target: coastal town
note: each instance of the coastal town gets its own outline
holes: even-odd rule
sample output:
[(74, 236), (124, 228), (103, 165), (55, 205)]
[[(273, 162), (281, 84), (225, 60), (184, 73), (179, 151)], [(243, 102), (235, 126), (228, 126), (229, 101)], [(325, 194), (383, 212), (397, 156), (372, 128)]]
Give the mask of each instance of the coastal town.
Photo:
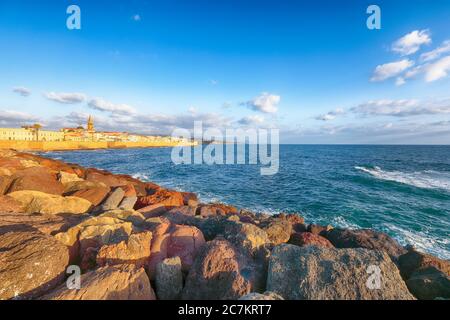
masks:
[(96, 131), (94, 123), (94, 118), (90, 115), (87, 120), (86, 127), (82, 126), (61, 128), (59, 131), (45, 130), (41, 124), (24, 125), (20, 128), (0, 128), (0, 147), (27, 150), (60, 150), (83, 149), (92, 149), (113, 148), (118, 147), (122, 148), (131, 147), (157, 147), (185, 145), (196, 145), (196, 142), (179, 137), (152, 135), (144, 135), (126, 132), (114, 131)]

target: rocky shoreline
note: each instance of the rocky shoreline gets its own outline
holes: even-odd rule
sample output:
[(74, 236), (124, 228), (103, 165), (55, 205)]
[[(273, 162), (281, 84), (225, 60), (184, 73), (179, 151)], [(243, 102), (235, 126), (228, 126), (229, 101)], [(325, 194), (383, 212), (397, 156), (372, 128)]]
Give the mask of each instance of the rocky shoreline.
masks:
[[(169, 190), (150, 182), (144, 182), (126, 175), (115, 175), (105, 171), (61, 162), (32, 154), (0, 149), (0, 299), (86, 300), (121, 299), (157, 300), (200, 299), (280, 300), (285, 299), (381, 299), (401, 300), (450, 298), (450, 262), (400, 245), (386, 234), (369, 229), (351, 230), (308, 224), (297, 214), (268, 215), (240, 210), (232, 206), (215, 203), (200, 203), (195, 193)], [(80, 289), (69, 289), (67, 285), (77, 267), (81, 270)]]

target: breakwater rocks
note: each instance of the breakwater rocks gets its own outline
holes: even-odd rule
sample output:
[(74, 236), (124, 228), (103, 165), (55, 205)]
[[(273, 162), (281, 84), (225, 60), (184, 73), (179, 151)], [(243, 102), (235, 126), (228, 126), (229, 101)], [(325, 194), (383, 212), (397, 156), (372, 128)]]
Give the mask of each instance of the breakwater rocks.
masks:
[[(348, 230), (309, 224), (298, 214), (269, 215), (241, 210), (229, 205), (213, 203), (200, 203), (195, 193), (181, 192), (166, 189), (153, 183), (140, 181), (126, 175), (115, 175), (105, 171), (69, 164), (35, 155), (8, 150), (0, 150), (0, 299), (244, 299), (256, 300), (293, 299), (424, 299), (450, 298), (450, 262), (400, 245), (387, 235), (373, 230)], [(76, 277), (75, 271), (80, 270), (80, 277)]]

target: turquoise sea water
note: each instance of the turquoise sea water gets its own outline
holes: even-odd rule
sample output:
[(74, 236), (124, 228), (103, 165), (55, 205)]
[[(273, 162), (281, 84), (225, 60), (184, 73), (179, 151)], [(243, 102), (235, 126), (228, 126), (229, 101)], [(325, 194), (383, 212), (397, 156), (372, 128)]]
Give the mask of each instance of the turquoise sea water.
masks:
[(203, 201), (221, 201), (252, 210), (267, 212), (298, 212), (311, 222), (354, 228), (372, 228), (386, 232), (404, 244), (410, 243), (420, 249), (450, 260), (450, 146), (341, 146), (319, 145), (280, 145), (280, 166), (278, 174), (271, 176), (260, 176), (260, 165), (174, 165), (171, 160), (171, 148), (57, 152), (49, 152), (44, 155), (65, 161), (108, 170), (114, 173), (130, 174), (143, 180), (148, 180), (169, 188), (197, 192)]

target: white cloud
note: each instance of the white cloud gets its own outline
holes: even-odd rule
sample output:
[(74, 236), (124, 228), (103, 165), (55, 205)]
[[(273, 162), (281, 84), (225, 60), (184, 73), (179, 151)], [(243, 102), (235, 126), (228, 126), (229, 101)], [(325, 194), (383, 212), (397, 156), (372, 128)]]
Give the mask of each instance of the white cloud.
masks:
[(388, 116), (403, 117), (421, 115), (450, 114), (450, 99), (436, 100), (427, 100), (423, 101), (412, 99), (391, 100), (385, 99), (380, 100), (372, 100), (361, 104), (351, 109), (351, 112), (364, 116)]
[(68, 104), (73, 104), (82, 102), (86, 100), (86, 95), (85, 95), (81, 93), (62, 93), (48, 92), (50, 93), (45, 93), (44, 96), (48, 99), (59, 103)]
[(90, 100), (88, 104), (90, 108), (104, 112), (108, 112), (127, 115), (128, 114), (132, 114), (137, 113), (135, 109), (129, 105), (125, 104), (115, 104), (105, 100), (101, 98), (95, 98), (91, 100)]
[(393, 51), (405, 56), (410, 55), (415, 53), (419, 50), (422, 45), (430, 44), (432, 40), (431, 39), (429, 30), (422, 30), (420, 31), (416, 30), (407, 34), (401, 38), (396, 41), (392, 46)]
[(242, 118), (237, 122), (240, 124), (246, 126), (258, 125), (263, 124), (265, 120), (263, 116), (259, 115), (250, 115), (252, 116), (247, 116)]
[(421, 60), (426, 62), (429, 61), (434, 60), (445, 54), (450, 52), (450, 40), (447, 40), (443, 42), (442, 45), (435, 49), (431, 51), (426, 52), (420, 55), (421, 59)]
[(397, 85), (395, 86), (401, 86), (405, 84), (406, 82), (404, 78), (402, 77), (398, 77), (396, 80), (395, 84)]
[(390, 78), (397, 76), (414, 65), (413, 61), (408, 59), (404, 59), (399, 61), (383, 64), (376, 67), (373, 75), (371, 79), (371, 81), (377, 82), (378, 81), (383, 81)]
[(244, 103), (243, 104), (253, 110), (258, 111), (265, 113), (276, 113), (278, 110), (278, 105), (281, 99), (282, 98), (278, 95), (271, 94), (264, 92), (265, 93), (261, 93), (258, 97), (256, 97), (252, 100), (248, 101)]
[(430, 64), (426, 67), (425, 80), (427, 82), (432, 82), (442, 78), (446, 77), (450, 71), (450, 56), (447, 56), (443, 58), (431, 64)]
[(338, 108), (325, 114), (319, 115), (316, 117), (315, 118), (316, 120), (327, 121), (333, 120), (339, 115), (341, 115), (345, 113), (345, 112), (342, 108)]
[(22, 96), (25, 97), (29, 97), (27, 96), (31, 95), (31, 91), (28, 89), (24, 87), (14, 87), (13, 90), (13, 92), (17, 93)]
[(18, 111), (10, 110), (0, 110), (0, 124), (3, 126), (13, 127), (17, 127), (31, 122), (36, 122), (40, 119), (39, 118), (30, 114)]

